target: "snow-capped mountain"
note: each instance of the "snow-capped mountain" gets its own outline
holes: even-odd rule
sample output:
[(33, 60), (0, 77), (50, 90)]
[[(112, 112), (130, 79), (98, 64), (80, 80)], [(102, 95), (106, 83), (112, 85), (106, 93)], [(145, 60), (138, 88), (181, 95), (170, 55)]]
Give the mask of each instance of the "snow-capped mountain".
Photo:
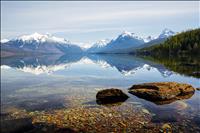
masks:
[(124, 32), (117, 37), (118, 38), (114, 40), (107, 45), (108, 49), (109, 47), (112, 48), (117, 49), (121, 49), (131, 47), (136, 47), (144, 43), (144, 42), (143, 38), (140, 37), (133, 33), (131, 33), (126, 31)]
[(95, 47), (95, 45), (89, 49), (88, 48), (88, 52), (99, 53), (119, 53), (122, 51), (120, 50), (126, 49), (132, 47), (138, 47), (140, 45), (145, 43), (143, 38), (139, 37), (133, 33), (131, 33), (126, 31), (124, 32), (117, 37), (117, 38), (112, 40), (108, 43), (103, 43), (103, 45), (96, 45)]
[(49, 34), (42, 34), (36, 33), (29, 35), (25, 35), (9, 40), (5, 39), (1, 40), (1, 50), (3, 54), (8, 55), (22, 54), (22, 55), (26, 54), (39, 53), (45, 54), (56, 53), (62, 54), (73, 53), (80, 53), (84, 52), (91, 53), (130, 53), (140, 48), (147, 47), (164, 42), (166, 39), (176, 34), (176, 33), (171, 30), (166, 28), (155, 38), (150, 36), (146, 37), (140, 37), (138, 36), (134, 33), (128, 32), (126, 31), (122, 33), (116, 38), (111, 40), (111, 41), (107, 39), (98, 41), (88, 49), (82, 48), (77, 45), (74, 45), (69, 41), (63, 38), (59, 38)]
[(103, 47), (107, 45), (110, 40), (108, 39), (104, 39), (106, 40), (101, 40), (94, 44), (95, 47)]
[(140, 37), (133, 33), (129, 32), (126, 31), (121, 34), (115, 39), (111, 40), (110, 42), (100, 41), (100, 42), (95, 44), (87, 50), (87, 52), (92, 53), (128, 53), (132, 52), (137, 49), (140, 48), (147, 47), (152, 45), (161, 43), (165, 41), (168, 38), (176, 34), (176, 33), (169, 29), (165, 28), (159, 35), (158, 37), (154, 37), (150, 36), (146, 37)]
[(120, 35), (119, 35), (117, 39), (123, 39), (127, 38), (129, 39), (133, 39), (144, 40), (142, 38), (136, 35), (134, 34), (136, 33), (127, 32), (129, 31), (125, 31)]
[(165, 28), (158, 37), (159, 38), (167, 38), (172, 36), (176, 34), (175, 32), (169, 29)]
[(48, 43), (52, 42), (57, 43), (69, 44), (71, 43), (67, 40), (63, 38), (60, 38), (53, 36), (52, 35), (47, 33), (48, 34), (43, 35), (36, 32), (36, 33), (29, 35), (24, 35), (18, 38), (16, 38), (16, 40), (21, 41), (23, 41), (25, 43), (30, 43), (35, 42), (39, 43), (50, 42)]
[(92, 45), (87, 51), (87, 52), (92, 53), (96, 53), (97, 51), (101, 51), (101, 49), (102, 49), (111, 41), (108, 39), (104, 39), (106, 40), (101, 40)]
[(2, 38), (1, 43), (5, 43), (9, 41), (8, 39), (3, 39)]
[(159, 35), (158, 37), (152, 38), (148, 40), (151, 40), (145, 43), (138, 48), (141, 48), (148, 47), (153, 45), (162, 43), (168, 38), (175, 35), (177, 33), (169, 29), (166, 28), (163, 30), (162, 31)]
[(59, 38), (51, 35), (49, 34), (44, 34), (44, 35), (37, 33), (33, 33), (35, 34), (28, 35), (24, 35), (19, 37), (2, 43), (1, 49), (4, 51), (13, 52), (19, 54), (26, 53), (30, 54), (31, 53), (69, 53), (78, 53), (82, 52), (82, 50), (79, 46), (71, 44), (69, 41), (63, 38)]
[(143, 38), (143, 39), (145, 43), (147, 43), (153, 40), (154, 38), (151, 36), (147, 36), (149, 37)]

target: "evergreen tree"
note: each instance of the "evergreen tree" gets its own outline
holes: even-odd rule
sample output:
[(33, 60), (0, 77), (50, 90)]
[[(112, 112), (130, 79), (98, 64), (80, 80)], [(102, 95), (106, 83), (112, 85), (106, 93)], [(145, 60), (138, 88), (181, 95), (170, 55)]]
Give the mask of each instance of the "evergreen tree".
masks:
[(169, 38), (164, 42), (160, 44), (154, 45), (150, 47), (141, 49), (138, 51), (137, 52), (137, 53), (142, 54), (148, 54), (158, 56), (163, 54), (166, 55), (170, 56), (182, 54), (196, 54), (200, 56), (200, 28), (198, 29), (192, 30), (180, 33), (170, 38)]

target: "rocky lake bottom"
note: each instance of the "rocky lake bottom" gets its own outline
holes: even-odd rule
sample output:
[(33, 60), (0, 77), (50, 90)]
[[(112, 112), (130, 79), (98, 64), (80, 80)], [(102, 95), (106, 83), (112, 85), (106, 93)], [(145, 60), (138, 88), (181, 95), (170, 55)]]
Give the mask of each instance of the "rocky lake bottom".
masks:
[[(200, 132), (200, 91), (197, 90), (191, 95), (182, 99), (178, 99), (168, 102), (156, 103), (136, 96), (130, 93), (128, 89), (133, 85), (138, 84), (152, 82), (171, 82), (186, 83), (191, 85), (195, 88), (200, 87), (200, 80), (197, 74), (199, 71), (199, 64), (194, 65), (194, 60), (191, 66), (180, 66), (180, 61), (177, 65), (181, 67), (181, 73), (179, 68), (173, 69), (169, 69), (172, 67), (167, 67), (159, 62), (148, 60), (138, 57), (126, 55), (98, 55), (84, 56), (80, 55), (74, 56), (57, 56), (33, 57), (23, 57), (7, 58), (2, 60), (1, 69), (1, 133), (26, 132), (32, 133), (39, 132), (59, 132), (57, 133), (65, 132), (74, 133), (79, 132), (86, 133), (103, 132), (101, 133), (114, 132), (119, 133), (128, 132), (147, 132), (158, 133), (167, 130), (177, 133)], [(98, 104), (96, 96), (99, 91), (110, 88), (117, 88), (123, 91), (129, 98), (121, 102), (106, 104)]]

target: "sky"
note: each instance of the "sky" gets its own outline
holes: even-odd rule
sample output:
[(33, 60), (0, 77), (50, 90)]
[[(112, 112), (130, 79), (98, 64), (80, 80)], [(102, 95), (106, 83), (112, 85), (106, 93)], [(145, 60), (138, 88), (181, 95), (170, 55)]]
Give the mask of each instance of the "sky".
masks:
[(20, 1), (1, 1), (1, 39), (9, 39), (26, 34), (31, 34), (37, 32), (43, 34), (49, 33), (56, 36), (65, 38), (84, 47), (88, 47), (99, 40), (106, 39), (111, 39), (115, 38), (124, 31), (132, 32), (139, 36), (158, 36), (164, 28), (168, 28), (174, 31), (179, 32), (190, 29), (199, 28), (200, 18), (200, 1), (177, 1), (173, 2), (161, 1), (125, 1), (127, 2), (119, 1), (74, 1), (34, 1), (30, 2)]

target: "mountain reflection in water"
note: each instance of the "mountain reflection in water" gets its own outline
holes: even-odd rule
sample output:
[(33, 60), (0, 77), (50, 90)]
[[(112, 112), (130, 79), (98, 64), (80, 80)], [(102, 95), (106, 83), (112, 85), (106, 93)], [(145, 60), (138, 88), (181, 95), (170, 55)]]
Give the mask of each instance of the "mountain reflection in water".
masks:
[(46, 55), (31, 57), (33, 56), (25, 57), (20, 57), (2, 58), (1, 65), (1, 67), (9, 67), (22, 71), (27, 72), (38, 75), (39, 74), (48, 73), (52, 73), (56, 71), (61, 70), (68, 68), (73, 64), (78, 63), (86, 63), (84, 64), (90, 63), (94, 63), (104, 68), (109, 67), (115, 68), (122, 74), (126, 76), (131, 75), (132, 75), (138, 71), (136, 70), (143, 69), (149, 70), (154, 69), (156, 69), (161, 73), (163, 77), (167, 77), (173, 74), (173, 72), (168, 70), (162, 65), (145, 60), (135, 56), (125, 55), (107, 55), (109, 54), (103, 55), (98, 55), (94, 54), (88, 55), (74, 54), (76, 55)]

